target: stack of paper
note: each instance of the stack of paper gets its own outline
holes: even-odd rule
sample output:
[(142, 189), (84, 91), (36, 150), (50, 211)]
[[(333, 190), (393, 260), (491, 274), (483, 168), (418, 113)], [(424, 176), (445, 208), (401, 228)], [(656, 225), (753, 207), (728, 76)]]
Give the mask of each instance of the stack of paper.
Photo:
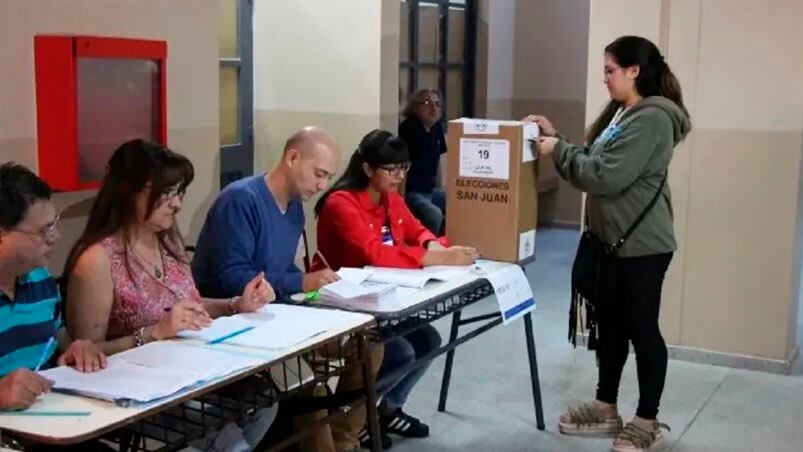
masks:
[(353, 310), (360, 312), (372, 313), (400, 311), (420, 302), (414, 296), (421, 289), (408, 287), (399, 286), (393, 288), (380, 296), (373, 299), (334, 299), (322, 298), (321, 303), (341, 309)]
[(422, 269), (431, 276), (431, 279), (439, 281), (451, 281), (468, 275), (478, 269), (478, 265), (471, 265), (467, 266), (433, 266)]
[(259, 323), (240, 315), (224, 316), (216, 319), (207, 327), (198, 331), (185, 330), (178, 333), (178, 337), (182, 338), (195, 339), (210, 343), (224, 342), (227, 339), (243, 333), (257, 327)]
[[(263, 322), (259, 327), (232, 340), (234, 344), (259, 348), (284, 349), (295, 346), (302, 342), (320, 334), (332, 331), (336, 331), (353, 324), (355, 318), (354, 314), (346, 312), (333, 310), (283, 304), (269, 304), (257, 312), (242, 315), (250, 320)], [(260, 338), (264, 333), (265, 339)]]
[(393, 289), (394, 285), (383, 284), (367, 281), (357, 284), (345, 279), (340, 280), (329, 284), (320, 289), (319, 293), (322, 298), (329, 299), (357, 299), (369, 301), (378, 299), (384, 294)]
[(394, 285), (406, 287), (422, 288), (430, 281), (448, 281), (471, 273), (476, 268), (473, 266), (436, 266), (420, 269), (404, 269), (372, 267), (365, 268), (372, 271), (367, 280), (374, 282)]
[(363, 283), (372, 274), (372, 270), (368, 269), (346, 267), (342, 267), (337, 271), (337, 275), (343, 280), (347, 280), (348, 281), (358, 285)]
[(210, 343), (218, 343), (248, 347), (279, 350), (292, 347), (304, 341), (343, 324), (351, 319), (347, 313), (339, 313), (335, 311), (325, 311), (315, 308), (277, 304), (269, 304), (259, 311), (215, 319), (209, 327), (199, 331), (186, 331), (179, 333), (180, 337), (200, 340)]
[(369, 280), (374, 273), (374, 269), (366, 268), (367, 269), (343, 267), (336, 272), (341, 279), (323, 287), (318, 291), (321, 297), (326, 300), (348, 300), (370, 302), (374, 302), (383, 296), (392, 291), (394, 285)]
[(109, 358), (107, 368), (95, 373), (81, 373), (70, 367), (59, 367), (41, 372), (44, 377), (54, 381), (55, 390), (73, 393), (110, 401), (123, 405), (148, 402), (170, 396), (186, 388), (261, 364), (262, 360), (205, 348), (195, 347), (174, 342), (156, 342), (120, 353)]

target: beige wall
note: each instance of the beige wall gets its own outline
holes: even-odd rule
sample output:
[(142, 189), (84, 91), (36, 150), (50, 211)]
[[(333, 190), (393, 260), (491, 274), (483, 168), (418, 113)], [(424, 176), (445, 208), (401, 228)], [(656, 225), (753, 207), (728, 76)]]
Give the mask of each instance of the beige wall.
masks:
[(487, 23), (488, 34), (485, 38), (486, 42), (484, 58), (478, 58), (478, 72), (482, 72), (485, 76), (487, 90), (484, 96), (478, 95), (487, 99), (485, 116), (489, 118), (508, 119), (512, 117), (512, 104), (514, 96), (515, 35), (516, 12), (517, 2), (513, 0), (498, 2), (490, 1), (480, 2), (481, 21)]
[[(168, 44), (168, 142), (171, 148), (188, 156), (195, 166), (195, 181), (189, 188), (179, 220), (181, 228), (193, 242), (203, 221), (202, 214), (214, 195), (218, 170), (218, 4), (216, 0), (115, 0), (3, 0), (0, 4), (0, 161), (14, 160), (35, 170), (37, 166), (36, 122), (33, 53), (33, 36), (41, 33), (98, 35), (166, 40)], [(63, 217), (60, 227), (62, 236), (50, 269), (59, 274), (69, 248), (83, 229), (94, 192), (56, 193), (54, 200)]]
[[(511, 112), (514, 118), (519, 118), (531, 113), (545, 114), (561, 132), (576, 142), (582, 142), (586, 104), (586, 83), (588, 76), (588, 39), (590, 2), (586, 0), (558, 1), (545, 0), (518, 0), (515, 27), (515, 38), (514, 99)], [(543, 189), (557, 187), (541, 193), (539, 197), (539, 221), (549, 224), (579, 224), (581, 207), (581, 194), (568, 183), (558, 177), (553, 165), (540, 165), (540, 184)]]
[[(255, 171), (260, 172), (270, 168), (279, 160), (286, 137), (306, 124), (320, 126), (332, 133), (341, 148), (344, 166), (361, 138), (370, 130), (382, 126), (396, 130), (398, 102), (398, 64), (399, 6), (396, 0), (346, 0), (334, 2), (329, 0), (310, 0), (291, 2), (280, 0), (262, 0), (254, 2)], [(310, 246), (315, 249), (315, 232), (312, 212), (313, 200), (307, 203), (307, 231), (310, 237)]]
[(681, 82), (695, 128), (685, 143), (677, 149), (669, 174), (675, 210), (675, 227), (680, 248), (669, 272), (662, 309), (662, 326), (669, 342), (693, 348), (786, 361), (794, 346), (800, 275), (801, 146), (803, 107), (803, 59), (799, 58), (799, 43), (803, 41), (803, 2), (746, 0), (735, 3), (725, 0), (592, 0), (589, 45), (589, 68), (586, 122), (590, 122), (608, 97), (601, 85), (602, 47), (621, 34), (640, 34), (659, 44)]
[[(478, 115), (493, 118), (521, 118), (533, 112), (547, 115), (564, 134), (577, 141), (582, 140), (585, 117), (588, 41), (589, 0), (560, 1), (542, 0), (480, 1), (480, 26), (478, 31), (477, 86), (483, 109), (477, 108)], [(579, 224), (580, 193), (558, 177), (552, 165), (541, 165), (540, 170), (539, 221), (546, 223)]]

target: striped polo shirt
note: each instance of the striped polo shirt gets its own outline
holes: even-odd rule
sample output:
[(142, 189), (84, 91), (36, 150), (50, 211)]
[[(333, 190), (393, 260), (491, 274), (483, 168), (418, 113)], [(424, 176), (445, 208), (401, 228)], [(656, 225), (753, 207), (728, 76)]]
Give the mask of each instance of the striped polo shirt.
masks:
[[(45, 268), (40, 267), (18, 278), (16, 283), (15, 300), (11, 300), (5, 293), (0, 292), (0, 377), (20, 368), (34, 369), (42, 359), (48, 342), (62, 326), (60, 311), (60, 295), (56, 282)], [(49, 362), (56, 349), (51, 347), (54, 351), (44, 358), (45, 363)]]

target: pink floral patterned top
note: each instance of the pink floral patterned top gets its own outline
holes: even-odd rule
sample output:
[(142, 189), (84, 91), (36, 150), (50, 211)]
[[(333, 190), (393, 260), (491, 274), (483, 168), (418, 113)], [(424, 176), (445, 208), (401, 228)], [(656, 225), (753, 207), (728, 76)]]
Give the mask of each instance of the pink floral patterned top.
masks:
[[(123, 245), (120, 237), (112, 236), (101, 241), (101, 245), (109, 258), (114, 289), (114, 298), (107, 329), (107, 341), (134, 334), (139, 328), (156, 324), (165, 315), (165, 310), (184, 300), (203, 302), (195, 286), (189, 264), (177, 260), (164, 250), (162, 251), (163, 269), (164, 274), (161, 282), (145, 269), (145, 263), (132, 251)], [(183, 249), (180, 256), (184, 256)]]

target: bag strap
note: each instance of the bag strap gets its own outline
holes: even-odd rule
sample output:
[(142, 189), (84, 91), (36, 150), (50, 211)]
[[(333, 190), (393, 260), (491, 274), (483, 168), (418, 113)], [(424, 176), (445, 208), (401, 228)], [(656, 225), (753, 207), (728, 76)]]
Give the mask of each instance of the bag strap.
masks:
[(668, 174), (668, 170), (664, 175), (658, 188), (655, 194), (648, 205), (643, 210), (634, 222), (621, 238), (612, 246), (616, 250), (620, 249), (637, 228), (656, 204), (662, 193), (665, 185)]

